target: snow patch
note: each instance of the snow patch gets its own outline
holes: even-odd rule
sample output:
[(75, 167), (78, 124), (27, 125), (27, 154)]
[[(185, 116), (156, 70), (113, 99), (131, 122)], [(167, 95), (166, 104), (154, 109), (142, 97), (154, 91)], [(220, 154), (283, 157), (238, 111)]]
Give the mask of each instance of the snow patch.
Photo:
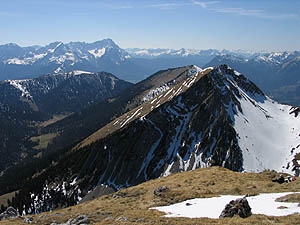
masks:
[(27, 80), (10, 80), (6, 81), (8, 82), (17, 89), (21, 91), (21, 95), (23, 98), (23, 96), (32, 98), (32, 97), (25, 86), (22, 85), (22, 81), (23, 82)]
[(76, 75), (87, 74), (94, 74), (91, 72), (83, 71), (79, 70), (75, 70), (70, 72), (72, 75)]
[(105, 54), (106, 50), (106, 48), (101, 48), (103, 49), (97, 49), (89, 50), (88, 52), (94, 56), (95, 58), (99, 58), (103, 56)]
[[(227, 203), (238, 198), (242, 198), (243, 196), (223, 195), (219, 197), (207, 198), (198, 198), (189, 200), (179, 203), (168, 206), (156, 207), (150, 209), (155, 209), (167, 213), (166, 217), (178, 217), (199, 218), (206, 217), (204, 218), (218, 219), (222, 211)], [(299, 194), (300, 192), (288, 192), (284, 193), (278, 193), (260, 194), (256, 196), (248, 197), (247, 198), (253, 214), (263, 214), (269, 216), (285, 216), (290, 215), (296, 213), (300, 214), (300, 208), (297, 203), (276, 202), (275, 199), (291, 194)], [(283, 209), (278, 207), (283, 206)]]
[(197, 73), (204, 71), (202, 69), (195, 65), (193, 65), (193, 67), (188, 71), (188, 75), (189, 77), (192, 76), (199, 74)]

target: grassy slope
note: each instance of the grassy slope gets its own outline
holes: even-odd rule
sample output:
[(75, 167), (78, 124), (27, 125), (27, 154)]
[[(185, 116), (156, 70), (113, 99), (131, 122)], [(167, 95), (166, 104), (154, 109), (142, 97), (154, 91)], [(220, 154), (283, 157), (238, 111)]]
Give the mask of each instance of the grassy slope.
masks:
[(0, 205), (8, 206), (7, 205), (7, 200), (9, 199), (11, 201), (13, 197), (14, 197), (16, 192), (12, 192), (10, 193), (5, 194), (1, 196), (0, 197)]
[[(65, 222), (70, 218), (74, 218), (81, 214), (88, 215), (92, 223), (101, 224), (263, 224), (300, 224), (300, 219), (299, 215), (292, 215), (284, 217), (270, 217), (262, 215), (252, 215), (251, 217), (244, 219), (237, 217), (217, 220), (204, 218), (195, 219), (181, 218), (166, 218), (162, 217), (163, 213), (153, 210), (148, 209), (152, 207), (157, 206), (167, 205), (193, 198), (217, 196), (223, 194), (237, 194), (242, 195), (247, 194), (254, 195), (259, 193), (297, 191), (299, 191), (300, 181), (299, 177), (295, 182), (280, 184), (270, 181), (279, 175), (274, 172), (269, 171), (262, 173), (239, 173), (218, 167), (202, 169), (170, 175), (170, 176), (149, 181), (134, 187), (123, 189), (116, 193), (109, 195), (69, 208), (43, 214), (44, 217), (39, 218), (40, 215), (33, 216), (35, 221), (39, 224), (50, 224), (54, 221), (59, 222)], [(170, 190), (159, 197), (154, 195), (153, 192), (156, 188), (163, 185), (167, 185)], [(23, 224), (23, 218), (16, 219), (18, 220), (4, 221), (0, 222), (0, 224)], [(117, 219), (121, 217), (127, 217), (129, 221), (121, 221)], [(300, 197), (291, 196), (295, 201), (300, 203)]]
[[(136, 115), (129, 120), (127, 124), (135, 119), (139, 118), (151, 112), (155, 108), (165, 103), (174, 97), (184, 92), (188, 89), (188, 86), (182, 85), (185, 83), (190, 83), (193, 79), (195, 83), (204, 76), (208, 74), (212, 70), (209, 69), (199, 73), (198, 74), (195, 80), (194, 77), (190, 77), (180, 82), (149, 101), (146, 102), (126, 113), (109, 123), (79, 143), (74, 149), (78, 149), (88, 145), (98, 140), (107, 136), (117, 130), (121, 128), (121, 124), (133, 115)], [(149, 90), (148, 90), (137, 97), (138, 98), (142, 98), (141, 96), (145, 95)], [(136, 114), (135, 113), (137, 110), (142, 109)], [(152, 103), (156, 98), (156, 100), (152, 105)], [(180, 72), (183, 69), (181, 68)]]

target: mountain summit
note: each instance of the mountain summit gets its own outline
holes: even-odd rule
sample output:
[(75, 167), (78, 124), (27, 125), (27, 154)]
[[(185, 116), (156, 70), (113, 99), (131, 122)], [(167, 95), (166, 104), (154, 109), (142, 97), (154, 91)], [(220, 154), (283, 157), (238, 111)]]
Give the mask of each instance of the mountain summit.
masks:
[(25, 47), (23, 48), (15, 44), (4, 45), (0, 46), (0, 80), (9, 79), (31, 78), (50, 73), (68, 72), (74, 70), (81, 70), (95, 72), (104, 71), (114, 73), (122, 77), (126, 75), (126, 80), (135, 79), (130, 76), (131, 71), (128, 67), (133, 68), (132, 63), (127, 61), (132, 57), (125, 51), (110, 39), (105, 39), (91, 43), (79, 42), (72, 42), (68, 43), (56, 42), (51, 43), (45, 46)]

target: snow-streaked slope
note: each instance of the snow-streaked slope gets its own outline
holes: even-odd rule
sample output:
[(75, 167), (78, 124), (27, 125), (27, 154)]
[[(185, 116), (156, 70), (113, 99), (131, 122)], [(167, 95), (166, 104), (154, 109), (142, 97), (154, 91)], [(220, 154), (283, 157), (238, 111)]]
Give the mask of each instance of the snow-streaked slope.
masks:
[[(262, 171), (266, 169), (272, 169), (293, 174), (293, 161), (296, 154), (300, 152), (299, 143), (300, 145), (300, 120), (296, 113), (291, 113), (296, 109), (291, 106), (279, 104), (263, 94), (254, 90), (247, 90), (249, 81), (245, 81), (244, 85), (239, 85), (237, 80), (240, 73), (234, 70), (234, 74), (223, 74), (224, 80), (224, 84), (219, 86), (224, 96), (231, 92), (234, 96), (226, 107), (229, 114), (233, 121), (233, 126), (237, 134), (238, 143), (243, 153), (243, 169), (247, 171)], [(234, 99), (238, 100), (238, 104), (234, 103)]]
[(300, 152), (300, 149), (296, 147), (300, 144), (300, 118), (290, 113), (293, 109), (291, 106), (279, 104), (267, 97), (265, 101), (261, 102), (252, 102), (248, 99), (243, 97), (240, 101), (243, 113), (240, 112), (234, 116), (235, 120), (234, 128), (238, 132), (239, 145), (243, 152), (244, 168), (247, 171), (261, 171), (267, 169), (273, 169), (277, 171), (282, 171), (292, 173), (293, 168), (292, 164), (295, 154)]
[[(201, 198), (188, 200), (186, 201), (168, 206), (157, 207), (151, 209), (155, 209), (167, 213), (166, 217), (178, 217), (199, 218), (203, 217), (207, 218), (218, 219), (220, 215), (226, 204), (233, 200), (238, 198), (242, 198), (243, 196), (222, 195), (224, 196), (209, 198)], [(300, 213), (300, 207), (298, 207), (298, 203), (294, 203), (276, 202), (275, 199), (291, 194), (296, 194), (300, 192), (287, 192), (285, 193), (276, 193), (260, 194), (256, 196), (248, 197), (247, 198), (250, 207), (253, 214), (263, 214), (269, 216), (285, 216), (290, 215), (296, 213)], [(281, 206), (283, 208), (277, 208)]]

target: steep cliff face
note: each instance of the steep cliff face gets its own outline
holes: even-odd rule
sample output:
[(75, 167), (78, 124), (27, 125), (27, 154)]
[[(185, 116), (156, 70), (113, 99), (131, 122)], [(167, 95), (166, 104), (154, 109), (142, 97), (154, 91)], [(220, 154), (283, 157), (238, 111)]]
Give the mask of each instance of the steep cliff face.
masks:
[[(59, 201), (54, 193), (58, 192), (67, 199), (72, 199), (66, 205), (75, 203), (85, 194), (99, 184), (105, 184), (117, 189), (138, 184), (151, 179), (168, 175), (172, 173), (217, 165), (225, 167), (235, 171), (259, 171), (270, 169), (294, 173), (298, 166), (296, 157), (299, 152), (300, 141), (299, 136), (300, 122), (298, 116), (299, 109), (290, 106), (278, 104), (265, 95), (256, 85), (239, 73), (225, 65), (203, 70), (196, 67), (190, 67), (185, 79), (168, 88), (164, 89), (156, 95), (140, 95), (140, 99), (143, 103), (139, 105), (99, 130), (91, 139), (87, 138), (70, 151), (59, 161), (32, 181), (40, 185), (30, 192), (34, 194), (29, 202), (24, 202), (26, 212), (44, 210), (44, 208), (35, 208), (33, 202), (38, 201), (40, 206), (48, 206), (49, 201)], [(26, 191), (20, 190), (21, 195), (28, 195)], [(77, 193), (73, 195), (67, 193)]]

